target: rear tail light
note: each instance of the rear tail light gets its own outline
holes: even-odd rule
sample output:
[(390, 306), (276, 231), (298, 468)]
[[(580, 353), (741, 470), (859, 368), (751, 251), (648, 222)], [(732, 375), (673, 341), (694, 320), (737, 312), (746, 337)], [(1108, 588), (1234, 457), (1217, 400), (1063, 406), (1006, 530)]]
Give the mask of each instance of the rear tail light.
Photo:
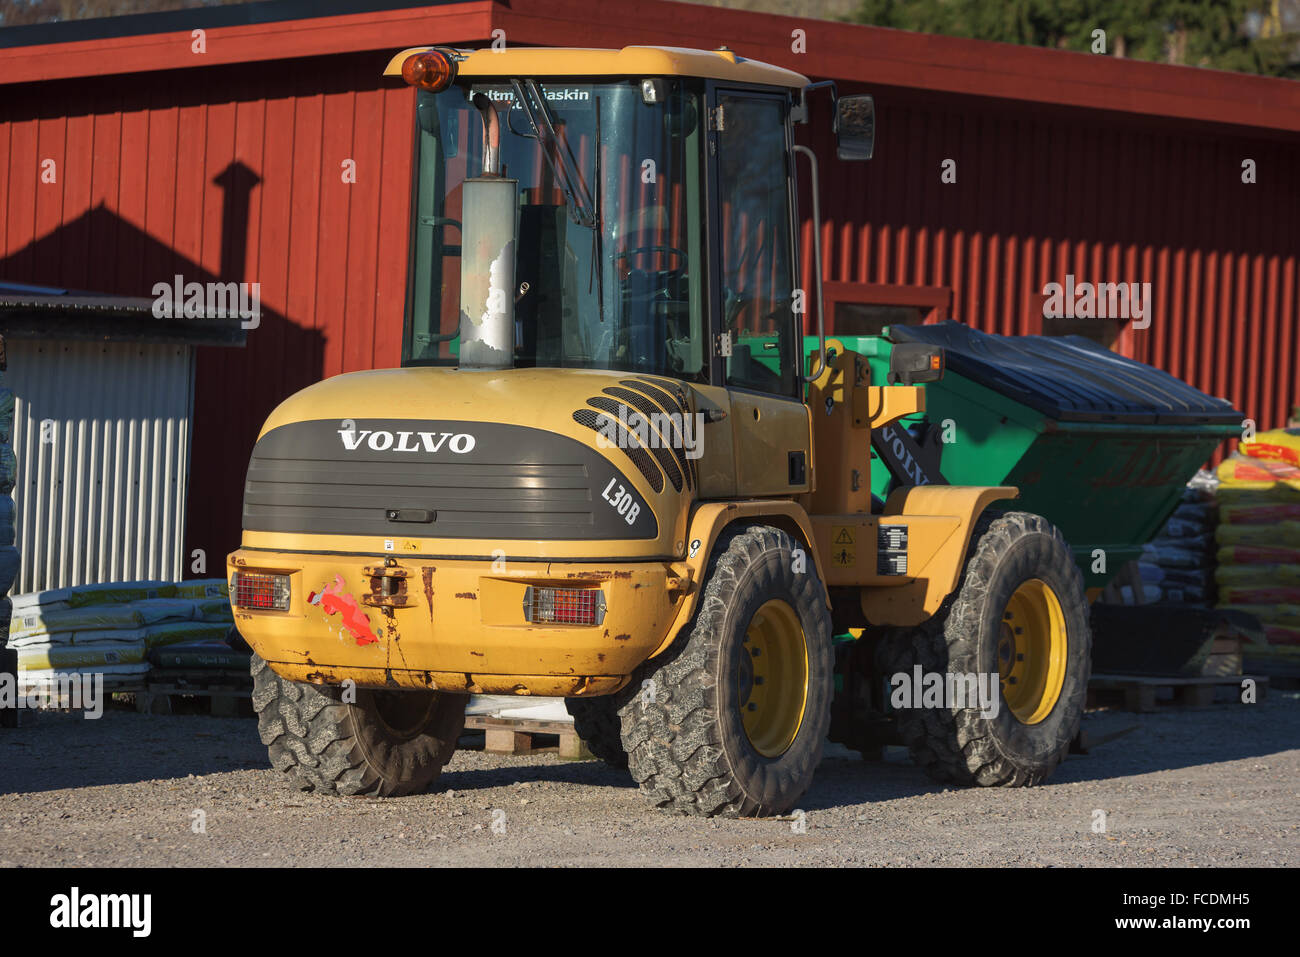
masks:
[(290, 594), (290, 585), (289, 576), (265, 573), (235, 572), (232, 576), (230, 587), (230, 596), (234, 607), (252, 609), (285, 611), (289, 610)]
[(604, 593), (599, 589), (565, 588), (538, 586), (530, 586), (526, 588), (523, 606), (525, 620), (530, 622), (575, 625), (600, 625), (605, 617), (606, 607)]

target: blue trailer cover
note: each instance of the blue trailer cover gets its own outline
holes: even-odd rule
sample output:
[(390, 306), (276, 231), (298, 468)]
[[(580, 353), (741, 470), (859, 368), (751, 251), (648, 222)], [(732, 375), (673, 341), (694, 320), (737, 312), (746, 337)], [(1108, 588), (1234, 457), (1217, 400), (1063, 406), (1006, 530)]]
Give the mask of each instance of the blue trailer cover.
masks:
[(1229, 401), (1208, 395), (1161, 370), (1114, 353), (1081, 336), (999, 336), (979, 332), (953, 320), (922, 326), (891, 326), (886, 332), (894, 342), (921, 342), (944, 347), (946, 368), (1053, 418), (1068, 421), (1164, 424), (1236, 424), (1244, 418)]

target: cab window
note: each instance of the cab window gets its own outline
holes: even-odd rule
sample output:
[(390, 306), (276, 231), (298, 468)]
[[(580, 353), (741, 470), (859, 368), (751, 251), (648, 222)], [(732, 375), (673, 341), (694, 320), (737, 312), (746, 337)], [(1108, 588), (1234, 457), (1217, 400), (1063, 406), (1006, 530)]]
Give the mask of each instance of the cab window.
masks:
[(720, 93), (718, 97), (721, 119), (718, 135), (718, 170), (723, 330), (732, 336), (732, 355), (724, 360), (727, 386), (797, 397), (798, 344), (795, 338), (793, 236), (787, 161), (786, 103), (782, 97)]

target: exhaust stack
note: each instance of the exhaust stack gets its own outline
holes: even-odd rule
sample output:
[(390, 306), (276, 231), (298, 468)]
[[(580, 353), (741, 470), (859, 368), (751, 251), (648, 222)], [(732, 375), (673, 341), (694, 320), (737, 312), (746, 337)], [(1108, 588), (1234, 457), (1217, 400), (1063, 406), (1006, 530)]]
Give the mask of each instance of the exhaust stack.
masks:
[(462, 243), (459, 364), (461, 368), (500, 369), (514, 366), (515, 340), (515, 247), (517, 239), (517, 180), (502, 178), (500, 170), (500, 128), (496, 111), (487, 97), (476, 93), (473, 102), (484, 120), (482, 175), (464, 180), (462, 187)]

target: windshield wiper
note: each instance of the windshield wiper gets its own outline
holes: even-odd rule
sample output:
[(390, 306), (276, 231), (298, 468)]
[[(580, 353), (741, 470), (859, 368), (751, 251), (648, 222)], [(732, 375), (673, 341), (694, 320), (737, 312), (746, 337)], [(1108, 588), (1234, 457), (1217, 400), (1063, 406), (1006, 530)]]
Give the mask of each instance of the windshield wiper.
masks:
[(553, 118), (542, 92), (535, 80), (523, 81), (511, 80), (516, 100), (526, 112), (534, 136), (538, 141), (552, 173), (566, 198), (569, 216), (576, 224), (589, 228), (597, 227), (598, 218), (590, 192), (567, 145), (557, 135)]

